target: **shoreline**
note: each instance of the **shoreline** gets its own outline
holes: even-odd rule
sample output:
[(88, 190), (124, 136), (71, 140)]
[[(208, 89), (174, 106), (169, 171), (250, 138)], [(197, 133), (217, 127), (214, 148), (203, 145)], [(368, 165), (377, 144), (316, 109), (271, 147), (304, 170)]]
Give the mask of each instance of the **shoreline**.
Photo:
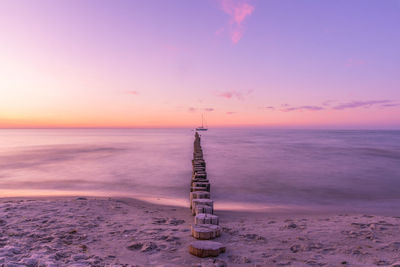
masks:
[(187, 248), (192, 239), (189, 231), (193, 218), (185, 207), (167, 206), (154, 204), (131, 198), (66, 196), (62, 197), (14, 197), (0, 198), (0, 265), (17, 264), (29, 266), (198, 266), (248, 266), (390, 266), (400, 260), (400, 217), (369, 214), (321, 213), (295, 213), (251, 212), (216, 210), (221, 222), (224, 233), (220, 239), (227, 247), (227, 252), (214, 259), (200, 259), (188, 253)]
[[(305, 204), (301, 205), (285, 204), (280, 205), (276, 204), (263, 205), (256, 203), (234, 202), (226, 202), (218, 200), (214, 205), (215, 210), (221, 213), (228, 213), (235, 216), (248, 215), (256, 216), (260, 215), (263, 216), (267, 213), (271, 215), (280, 215), (291, 214), (300, 215), (324, 215), (326, 216), (338, 214), (369, 214), (383, 216), (400, 216), (400, 211), (397, 205), (388, 207), (391, 201), (379, 202), (371, 202), (365, 201), (362, 208), (361, 202), (357, 203), (359, 205), (353, 206), (348, 205), (344, 206), (327, 204), (313, 205)], [(161, 207), (180, 208), (188, 208), (190, 203), (188, 199), (184, 199), (161, 197), (152, 197), (125, 195), (117, 195), (111, 194), (107, 195), (101, 194), (97, 195), (93, 194), (63, 194), (49, 195), (39, 194), (41, 195), (21, 196), (17, 195), (13, 196), (0, 197), (0, 202), (7, 200), (37, 200), (44, 199), (48, 200), (67, 199), (73, 199), (83, 197), (90, 199), (115, 199), (141, 202), (145, 204), (150, 204)]]

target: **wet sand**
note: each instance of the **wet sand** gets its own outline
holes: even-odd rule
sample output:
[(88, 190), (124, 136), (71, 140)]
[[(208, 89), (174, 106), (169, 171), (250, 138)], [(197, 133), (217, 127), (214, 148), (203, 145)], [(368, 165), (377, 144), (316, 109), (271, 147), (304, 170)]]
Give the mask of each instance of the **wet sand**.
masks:
[(127, 198), (71, 197), (49, 197), (47, 198), (0, 198), (0, 266), (169, 266), (356, 266), (391, 266), (400, 261), (400, 217), (369, 214), (339, 214), (271, 212), (253, 213), (226, 211), (217, 211), (223, 230), (222, 236), (217, 240), (227, 245), (227, 252), (214, 259), (201, 259), (188, 254), (188, 245), (194, 240), (190, 235), (190, 225), (194, 222), (188, 208), (158, 205)]

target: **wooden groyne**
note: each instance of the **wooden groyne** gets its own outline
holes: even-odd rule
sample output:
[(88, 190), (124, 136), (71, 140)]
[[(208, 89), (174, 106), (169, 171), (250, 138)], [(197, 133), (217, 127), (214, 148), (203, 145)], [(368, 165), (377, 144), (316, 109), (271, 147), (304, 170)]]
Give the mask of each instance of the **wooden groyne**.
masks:
[(194, 255), (200, 257), (213, 257), (217, 256), (221, 253), (225, 252), (225, 246), (219, 242), (211, 241), (210, 240), (217, 238), (221, 235), (221, 229), (218, 216), (214, 215), (214, 204), (210, 194), (211, 186), (207, 176), (206, 167), (206, 163), (203, 156), (203, 151), (201, 145), (201, 140), (197, 131), (195, 134), (194, 148), (192, 164), (193, 170), (191, 179), (190, 196), (190, 207), (192, 215), (195, 216), (194, 223), (191, 228), (191, 234), (197, 241), (192, 242), (189, 247), (189, 252)]

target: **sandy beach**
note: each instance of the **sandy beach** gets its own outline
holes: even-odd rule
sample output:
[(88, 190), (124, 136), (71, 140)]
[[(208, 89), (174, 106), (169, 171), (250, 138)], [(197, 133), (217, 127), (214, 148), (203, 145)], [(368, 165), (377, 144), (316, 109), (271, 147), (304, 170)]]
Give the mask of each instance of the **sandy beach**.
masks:
[(0, 266), (169, 266), (367, 266), (400, 266), (400, 217), (376, 216), (369, 214), (308, 214), (272, 213), (250, 213), (227, 211), (216, 212), (220, 217), (220, 223), (223, 228), (222, 236), (217, 240), (227, 245), (227, 252), (214, 259), (200, 259), (188, 253), (188, 244), (194, 240), (190, 235), (190, 225), (194, 222), (188, 208), (158, 205), (127, 198), (69, 197), (49, 198), (9, 198), (0, 200)]

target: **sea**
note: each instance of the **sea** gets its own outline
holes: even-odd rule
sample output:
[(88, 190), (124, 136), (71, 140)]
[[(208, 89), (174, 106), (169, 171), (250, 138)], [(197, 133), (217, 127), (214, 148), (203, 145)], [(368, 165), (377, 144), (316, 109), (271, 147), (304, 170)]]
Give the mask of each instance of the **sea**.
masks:
[[(391, 213), (400, 211), (400, 131), (368, 130), (302, 130), (255, 128), (215, 128), (201, 134), (201, 141), (207, 166), (207, 171), (211, 186), (211, 194), (217, 209), (264, 211), (272, 210), (303, 211), (323, 210), (349, 212), (353, 211)], [(0, 197), (69, 196), (130, 197), (161, 204), (187, 206), (189, 197), (194, 134), (194, 129), (181, 128), (177, 129), (0, 129)]]

